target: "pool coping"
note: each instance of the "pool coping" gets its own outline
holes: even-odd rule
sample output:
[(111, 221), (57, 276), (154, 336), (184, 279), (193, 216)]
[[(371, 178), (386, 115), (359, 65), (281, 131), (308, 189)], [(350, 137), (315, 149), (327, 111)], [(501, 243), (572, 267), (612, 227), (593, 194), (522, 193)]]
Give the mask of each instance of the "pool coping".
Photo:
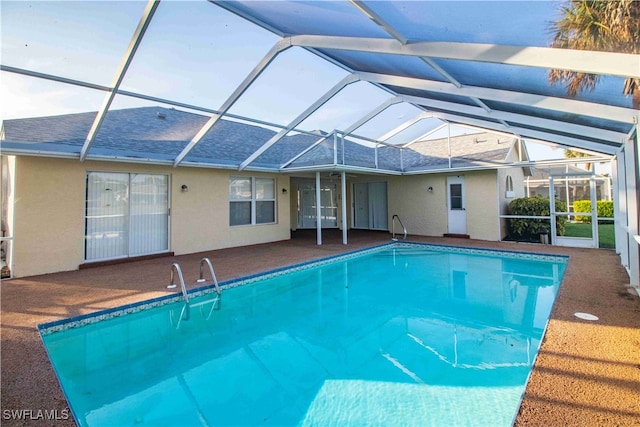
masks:
[[(344, 253), (266, 271), (225, 281), (219, 283), (219, 289), (223, 290), (252, 283), (259, 280), (272, 278), (280, 275), (312, 268), (340, 260), (358, 257), (372, 252), (376, 252), (391, 246), (399, 248), (421, 246), (427, 248), (432, 248), (444, 252), (454, 252), (477, 255), (491, 255), (510, 258), (529, 259), (543, 261), (568, 262), (570, 256), (559, 254), (542, 254), (523, 251), (516, 251), (497, 249), (473, 248), (460, 246), (408, 241), (403, 240), (380, 244)], [(42, 338), (47, 335), (117, 317), (176, 302), (184, 299), (180, 293), (166, 295), (85, 314), (41, 324), (37, 326), (39, 334)], [(215, 291), (215, 285), (211, 283), (186, 291), (190, 297), (198, 297)]]

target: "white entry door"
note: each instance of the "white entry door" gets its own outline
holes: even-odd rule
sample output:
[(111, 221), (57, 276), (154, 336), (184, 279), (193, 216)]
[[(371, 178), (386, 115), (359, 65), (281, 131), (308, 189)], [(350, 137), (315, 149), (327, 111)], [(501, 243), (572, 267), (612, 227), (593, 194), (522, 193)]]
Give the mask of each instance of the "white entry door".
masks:
[(464, 177), (460, 176), (447, 177), (448, 216), (448, 233), (453, 234), (467, 234), (467, 220), (465, 206), (466, 208), (465, 194)]

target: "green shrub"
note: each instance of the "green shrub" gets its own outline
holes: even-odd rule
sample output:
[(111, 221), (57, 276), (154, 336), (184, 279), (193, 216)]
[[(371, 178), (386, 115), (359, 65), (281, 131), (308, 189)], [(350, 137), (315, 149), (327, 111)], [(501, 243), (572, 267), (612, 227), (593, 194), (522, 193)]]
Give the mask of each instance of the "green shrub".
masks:
[[(613, 201), (599, 200), (597, 203), (597, 213), (598, 217), (605, 218), (613, 218), (614, 214)], [(591, 213), (591, 200), (576, 200), (573, 204), (573, 212), (584, 212)], [(576, 221), (586, 223), (591, 223), (591, 216), (576, 216), (575, 219)]]
[[(591, 200), (575, 200), (573, 203), (573, 212), (578, 213), (591, 213)], [(579, 222), (587, 223), (591, 223), (591, 216), (575, 216), (574, 219)]]
[(614, 205), (613, 201), (605, 200), (598, 200), (597, 203), (597, 213), (598, 217), (607, 218), (614, 218)]
[[(512, 218), (508, 220), (508, 228), (510, 237), (517, 240), (538, 240), (541, 232), (546, 231), (550, 231), (550, 221), (547, 219), (518, 219)], [(509, 205), (509, 215), (536, 216), (550, 216), (550, 211), (549, 206), (550, 202), (549, 198), (535, 197), (526, 197), (512, 200)], [(558, 235), (565, 235), (565, 230), (566, 216), (558, 216), (556, 219), (556, 230)], [(555, 200), (555, 210), (558, 212), (567, 212), (567, 207), (566, 202), (559, 200)]]

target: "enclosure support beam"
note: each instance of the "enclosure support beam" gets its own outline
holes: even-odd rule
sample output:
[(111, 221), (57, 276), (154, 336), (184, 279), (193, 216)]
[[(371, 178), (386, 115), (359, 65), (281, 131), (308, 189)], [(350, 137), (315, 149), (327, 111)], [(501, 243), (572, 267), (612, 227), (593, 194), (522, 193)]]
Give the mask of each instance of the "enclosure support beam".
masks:
[(525, 138), (529, 140), (538, 140), (549, 143), (550, 142), (569, 147), (581, 147), (588, 150), (609, 155), (613, 155), (618, 152), (620, 147), (605, 143), (600, 143), (588, 141), (579, 138), (562, 135), (515, 126), (507, 128), (498, 123), (458, 115), (451, 113), (446, 113), (434, 112), (433, 116), (443, 120), (459, 124), (480, 127), (487, 130), (496, 130), (505, 133), (510, 133), (520, 138)]
[(546, 129), (575, 135), (579, 137), (587, 134), (591, 138), (606, 140), (618, 144), (623, 144), (629, 137), (626, 133), (620, 132), (572, 123), (526, 115), (502, 111), (494, 109), (489, 113), (485, 112), (482, 108), (451, 102), (441, 101), (423, 97), (405, 95), (401, 98), (407, 102), (443, 111), (453, 111), (462, 114), (493, 120), (498, 119), (502, 122), (508, 122), (514, 126), (518, 126), (523, 124), (542, 129)]
[[(589, 180), (590, 190), (591, 214), (592, 237), (594, 248), (599, 248), (598, 220), (597, 207), (596, 182), (595, 177), (596, 176), (592, 175)], [(568, 191), (568, 179), (565, 184)], [(568, 202), (569, 200), (567, 197), (567, 210), (569, 210)]]
[(321, 211), (321, 188), (320, 173), (318, 170), (316, 173), (316, 178), (315, 182), (316, 186), (315, 191), (316, 189), (316, 221), (317, 241), (317, 245), (322, 245), (322, 234)]
[[(358, 0), (350, 0), (350, 2), (366, 16), (404, 46), (410, 41), (405, 36), (398, 31), (380, 15), (362, 1)], [(435, 62), (432, 58), (425, 56), (418, 57), (426, 64), (432, 68), (448, 81), (458, 87), (463, 85), (455, 79), (455, 78)], [(491, 109), (481, 100), (477, 98), (469, 98), (476, 104), (487, 112), (491, 112)], [(501, 122), (506, 126), (507, 126), (507, 122)]]
[[(624, 151), (625, 159), (626, 182), (625, 193), (627, 204), (627, 232), (629, 264), (630, 285), (637, 287), (640, 285), (640, 242), (637, 241), (635, 236), (639, 236), (639, 225), (640, 219), (639, 200), (640, 196), (638, 195), (640, 174), (639, 167), (639, 153), (640, 136), (638, 133), (638, 125), (636, 125), (636, 133), (635, 138), (630, 139), (626, 142)], [(640, 121), (640, 116), (637, 117)]]
[(450, 83), (402, 76), (363, 72), (357, 73), (361, 80), (379, 84), (431, 91), (442, 93), (497, 101), (563, 112), (573, 114), (577, 111), (585, 115), (632, 124), (638, 111), (631, 108), (620, 107), (583, 101), (504, 90), (474, 86), (464, 86), (459, 88)]
[(350, 74), (343, 79), (292, 121), (286, 128), (282, 130), (259, 148), (244, 161), (240, 164), (239, 171), (243, 170), (269, 148), (275, 144), (288, 134), (293, 129), (328, 101), (345, 87), (359, 80), (359, 79), (356, 75)]
[(114, 77), (110, 91), (105, 98), (93, 122), (83, 146), (81, 150), (80, 157), (81, 162), (85, 160), (101, 126), (131, 63), (146, 31), (159, 5), (160, 0), (149, 0), (121, 63)]
[(383, 38), (350, 37), (311, 35), (298, 35), (290, 37), (293, 45), (310, 48), (344, 50), (384, 54), (450, 59), (493, 63), (549, 69), (559, 69), (586, 73), (640, 78), (640, 72), (637, 61), (637, 55), (613, 52), (603, 52), (541, 47), (472, 43), (417, 41), (404, 44), (398, 40)]
[(343, 244), (346, 245), (347, 243), (347, 231), (348, 227), (347, 210), (346, 185), (346, 172), (342, 170), (341, 175), (341, 192), (342, 214), (342, 234)]
[(265, 56), (254, 68), (244, 80), (227, 99), (222, 105), (218, 114), (214, 114), (192, 139), (188, 144), (176, 158), (174, 162), (174, 167), (178, 166), (190, 152), (206, 135), (214, 126), (217, 122), (235, 103), (250, 86), (272, 62), (279, 54), (291, 46), (287, 41), (289, 39), (282, 39), (275, 44)]
[(556, 245), (556, 237), (557, 233), (556, 222), (556, 214), (554, 194), (555, 194), (554, 183), (553, 176), (549, 175), (549, 195), (550, 203), (549, 201), (550, 215), (550, 245)]
[(398, 134), (404, 131), (415, 124), (424, 119), (433, 117), (433, 114), (429, 112), (423, 111), (417, 115), (401, 124), (395, 128), (389, 131), (380, 137), (375, 138), (381, 141), (387, 141)]
[(347, 128), (344, 130), (343, 137), (347, 136), (366, 123), (391, 106), (402, 102), (402, 97), (393, 97), (384, 102)]

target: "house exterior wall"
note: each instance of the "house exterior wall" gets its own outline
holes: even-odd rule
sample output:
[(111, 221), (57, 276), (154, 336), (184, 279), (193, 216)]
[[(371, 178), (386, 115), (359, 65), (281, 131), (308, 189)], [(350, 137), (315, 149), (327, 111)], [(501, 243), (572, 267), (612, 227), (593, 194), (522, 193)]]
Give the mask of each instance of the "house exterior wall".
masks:
[(13, 267), (13, 276), (17, 277), (77, 269), (83, 260), (84, 196), (85, 179), (84, 166), (77, 161), (16, 156), (15, 181)]
[(501, 239), (499, 228), (499, 220), (497, 175), (496, 170), (488, 170), (466, 173), (464, 174), (465, 178), (466, 194), (467, 228), (470, 238), (482, 240), (497, 241)]
[[(289, 239), (290, 235), (289, 209), (289, 195), (281, 193), (281, 188), (289, 188), (289, 178), (283, 175), (206, 169), (187, 168), (108, 162), (79, 162), (73, 159), (61, 159), (20, 156), (16, 158), (13, 264), (13, 276), (18, 277), (77, 269), (84, 261), (85, 180), (87, 171), (103, 171), (166, 174), (170, 176), (170, 203), (171, 211), (169, 235), (170, 251), (180, 254)], [(229, 176), (273, 177), (276, 181), (276, 224), (229, 227)], [(188, 192), (179, 191), (183, 184), (188, 185)]]
[[(447, 174), (415, 175), (397, 177), (388, 178), (389, 212), (389, 218), (398, 213), (409, 234), (432, 236), (442, 236), (448, 232), (448, 216), (446, 178)], [(467, 223), (467, 228), (469, 236), (474, 239), (495, 241), (500, 239), (498, 220), (498, 200), (496, 180), (497, 174), (494, 170), (459, 173), (455, 175), (465, 176), (465, 188)], [(427, 191), (429, 187), (433, 188), (432, 192)]]
[[(526, 196), (524, 170), (520, 167), (516, 168), (497, 169), (497, 174), (499, 213), (501, 215), (509, 215), (509, 203), (516, 198), (521, 198)], [(508, 233), (507, 226), (507, 220), (500, 220), (500, 238), (502, 239), (506, 237)], [(513, 185), (513, 193), (507, 193), (507, 176), (511, 177)]]
[[(447, 214), (446, 179), (445, 175), (409, 175), (400, 177), (389, 177), (388, 182), (388, 196), (389, 216), (390, 220), (394, 214), (398, 214), (409, 234), (432, 236), (441, 236), (447, 232)], [(429, 186), (433, 187), (433, 192), (428, 191)], [(392, 228), (391, 220), (388, 227)]]
[[(170, 178), (170, 204), (169, 249), (178, 255), (182, 254), (289, 239), (291, 229), (296, 227), (297, 219), (296, 204), (297, 180), (285, 175), (195, 168), (89, 161), (81, 163), (74, 159), (64, 159), (18, 156), (16, 160), (13, 262), (13, 276), (18, 277), (77, 269), (84, 261), (84, 229), (86, 172), (92, 171), (167, 174)], [(448, 229), (446, 174), (399, 176), (360, 176), (350, 179), (347, 186), (347, 204), (352, 207), (351, 186), (353, 182), (387, 182), (389, 230), (392, 226), (391, 217), (397, 213), (410, 234), (433, 236), (442, 236)], [(523, 190), (522, 177), (516, 173), (519, 169), (464, 172), (468, 235), (472, 238), (484, 240), (500, 240), (501, 236), (498, 215), (508, 202), (504, 196), (506, 189), (506, 174), (511, 174), (517, 196)], [(277, 223), (273, 224), (229, 227), (229, 180), (231, 176), (274, 177), (275, 183)], [(182, 185), (188, 185), (187, 193), (180, 190)], [(352, 211), (350, 207), (347, 211), (351, 223)]]

